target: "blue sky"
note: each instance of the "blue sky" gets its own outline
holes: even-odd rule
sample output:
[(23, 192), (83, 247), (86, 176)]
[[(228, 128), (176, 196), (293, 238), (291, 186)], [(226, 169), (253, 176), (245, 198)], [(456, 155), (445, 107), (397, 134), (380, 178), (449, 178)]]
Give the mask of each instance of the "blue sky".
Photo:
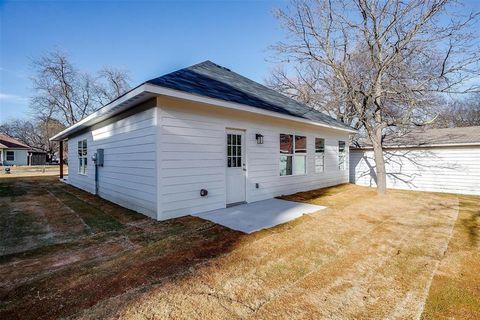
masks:
[(134, 1), (112, 2), (24, 1), (20, 2), (4, 1), (0, 3), (0, 122), (14, 118), (31, 116), (28, 106), (28, 98), (31, 92), (32, 59), (56, 48), (66, 51), (79, 69), (94, 72), (106, 64), (129, 70), (133, 85), (177, 69), (209, 59), (234, 70), (261, 83), (267, 76), (272, 65), (265, 60), (270, 54), (267, 47), (282, 38), (282, 33), (272, 13), (273, 8), (285, 5), (283, 1), (239, 2), (226, 1), (206, 2), (195, 1), (147, 2)]
[[(94, 72), (106, 65), (129, 70), (133, 87), (146, 80), (208, 59), (225, 66), (256, 81), (263, 82), (273, 65), (266, 60), (271, 54), (267, 47), (283, 39), (283, 33), (272, 13), (272, 9), (286, 6), (286, 1), (132, 1), (0, 1), (0, 123), (8, 119), (31, 116), (28, 106), (28, 99), (31, 93), (32, 60), (57, 48), (68, 53), (72, 61), (80, 70)], [(466, 0), (465, 10), (480, 10), (480, 0)]]

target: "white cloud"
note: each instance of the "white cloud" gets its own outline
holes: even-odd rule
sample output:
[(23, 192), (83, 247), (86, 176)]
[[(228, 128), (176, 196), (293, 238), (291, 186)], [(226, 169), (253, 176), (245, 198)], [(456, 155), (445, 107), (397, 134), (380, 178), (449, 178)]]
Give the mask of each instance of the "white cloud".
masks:
[(12, 94), (2, 93), (0, 93), (0, 101), (15, 103), (23, 103), (28, 101), (28, 98)]

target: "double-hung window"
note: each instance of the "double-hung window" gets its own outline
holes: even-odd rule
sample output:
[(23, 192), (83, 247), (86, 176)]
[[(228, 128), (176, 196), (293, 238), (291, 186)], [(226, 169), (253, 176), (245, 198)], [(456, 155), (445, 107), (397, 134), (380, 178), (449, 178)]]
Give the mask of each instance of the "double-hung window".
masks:
[(306, 163), (307, 147), (306, 136), (295, 135), (289, 134), (280, 134), (280, 176), (301, 175), (306, 174)]
[(15, 161), (15, 155), (14, 151), (6, 151), (6, 160), (9, 161)]
[(339, 170), (346, 170), (346, 145), (345, 141), (339, 141), (338, 144), (338, 162)]
[(87, 149), (87, 141), (88, 140), (85, 139), (78, 141), (78, 156), (79, 162), (78, 173), (84, 175), (86, 175), (88, 171), (88, 162), (87, 158), (88, 154)]
[(325, 167), (325, 140), (322, 138), (315, 138), (315, 172), (318, 173), (324, 172)]

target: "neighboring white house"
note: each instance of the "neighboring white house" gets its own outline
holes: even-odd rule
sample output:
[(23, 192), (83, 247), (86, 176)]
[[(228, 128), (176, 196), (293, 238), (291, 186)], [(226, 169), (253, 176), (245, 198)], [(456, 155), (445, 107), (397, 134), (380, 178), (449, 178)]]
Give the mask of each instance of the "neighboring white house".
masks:
[[(348, 182), (348, 138), (355, 130), (323, 114), (212, 62), (207, 61), (143, 83), (90, 116), (53, 137), (55, 141), (68, 140), (69, 166), (68, 183), (121, 205), (160, 220), (222, 208), (232, 204), (257, 201), (274, 197)], [(97, 159), (97, 167), (92, 160), (94, 154)]]
[(6, 166), (21, 165), (28, 165), (28, 152), (30, 147), (6, 135), (0, 134), (0, 165)]
[[(386, 147), (384, 153), (386, 162), (387, 188), (406, 189), (423, 191), (442, 192), (480, 195), (480, 126), (475, 127), (432, 129), (420, 132), (416, 131), (399, 138), (394, 139), (385, 143)], [(376, 186), (376, 178), (375, 163), (371, 147), (365, 145), (358, 148), (350, 148), (350, 181), (359, 185)]]

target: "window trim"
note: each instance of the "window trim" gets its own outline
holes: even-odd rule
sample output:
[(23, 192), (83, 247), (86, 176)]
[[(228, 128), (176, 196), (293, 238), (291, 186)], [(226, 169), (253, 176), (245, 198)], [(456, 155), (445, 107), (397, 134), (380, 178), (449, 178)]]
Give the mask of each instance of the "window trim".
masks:
[[(305, 134), (283, 133), (279, 133), (279, 156), (280, 154), (279, 161), (279, 177), (284, 178), (282, 177), (304, 176), (308, 174), (308, 136)], [(292, 137), (293, 145), (292, 149), (293, 153), (291, 154), (281, 153), (280, 144), (281, 135), (291, 135)], [(280, 160), (282, 156), (291, 156), (292, 158), (292, 174), (288, 175), (281, 175), (280, 164)], [(294, 169), (295, 156), (303, 156), (305, 159), (305, 169), (304, 173), (298, 174), (294, 174), (293, 171), (294, 173), (293, 167)], [(301, 152), (297, 153), (295, 152), (296, 146), (296, 138), (297, 136), (301, 137), (305, 137), (305, 152)]]
[[(326, 147), (326, 143), (325, 145), (326, 140), (325, 138), (315, 137), (314, 140), (314, 149), (315, 153), (314, 162), (314, 169), (316, 174), (326, 173), (325, 172), (325, 159)], [(317, 152), (317, 139), (322, 140), (323, 142), (323, 152)], [(317, 158), (320, 157), (321, 157), (322, 161), (322, 166), (321, 164), (322, 169), (323, 170), (319, 171), (316, 169), (320, 166), (317, 166)]]
[(88, 174), (88, 143), (87, 139), (82, 139), (77, 141), (77, 153), (79, 162), (78, 163), (78, 174), (81, 175), (87, 176)]
[[(243, 168), (244, 160), (244, 137), (242, 133), (235, 133), (227, 132), (227, 139), (226, 144), (227, 148), (226, 159), (227, 160), (226, 167), (229, 168)], [(233, 142), (233, 138), (235, 135), (235, 145)], [(238, 143), (238, 138), (240, 138), (240, 143)], [(229, 150), (232, 150), (229, 156)], [(238, 155), (238, 151), (240, 151), (240, 155)], [(236, 160), (232, 162), (233, 158)], [(229, 135), (231, 140), (229, 141)], [(228, 164), (230, 159), (230, 165)]]
[[(15, 161), (15, 151), (11, 150), (6, 150), (6, 154), (5, 161)], [(10, 152), (13, 157), (12, 159), (9, 159), (9, 154)]]

